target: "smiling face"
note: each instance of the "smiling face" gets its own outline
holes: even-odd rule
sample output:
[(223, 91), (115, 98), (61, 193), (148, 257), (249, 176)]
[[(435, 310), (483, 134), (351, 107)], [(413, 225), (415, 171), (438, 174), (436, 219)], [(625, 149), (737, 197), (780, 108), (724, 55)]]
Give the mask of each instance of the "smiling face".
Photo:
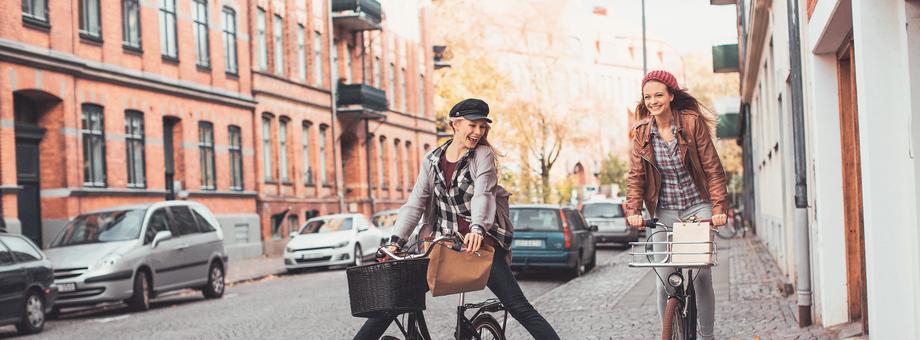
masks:
[(647, 82), (643, 87), (643, 101), (651, 116), (656, 116), (664, 112), (670, 108), (670, 104), (674, 99), (668, 90), (667, 86), (664, 83), (652, 80)]
[(454, 136), (453, 140), (456, 142), (460, 142), (464, 148), (469, 149), (475, 148), (481, 139), (485, 138), (489, 129), (488, 122), (485, 120), (475, 120), (460, 119), (450, 122), (454, 130)]

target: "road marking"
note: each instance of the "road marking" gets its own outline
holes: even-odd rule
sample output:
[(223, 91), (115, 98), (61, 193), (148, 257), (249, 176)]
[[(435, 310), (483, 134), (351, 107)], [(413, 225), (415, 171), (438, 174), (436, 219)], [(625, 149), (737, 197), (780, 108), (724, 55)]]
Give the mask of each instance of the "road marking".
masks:
[(91, 320), (92, 322), (101, 323), (107, 323), (126, 319), (130, 317), (130, 315), (122, 315), (118, 316)]

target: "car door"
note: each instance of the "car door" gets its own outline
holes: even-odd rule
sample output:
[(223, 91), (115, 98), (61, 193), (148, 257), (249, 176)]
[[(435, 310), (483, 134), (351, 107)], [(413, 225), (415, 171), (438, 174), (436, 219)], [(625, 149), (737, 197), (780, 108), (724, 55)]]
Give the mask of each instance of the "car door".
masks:
[(564, 209), (564, 213), (571, 229), (574, 244), (572, 245), (581, 249), (582, 249), (582, 260), (587, 261), (590, 256), (590, 250), (587, 245), (590, 232), (584, 223), (580, 218), (580, 215), (572, 209)]
[[(179, 282), (174, 267), (175, 257), (173, 248), (180, 242), (177, 238), (168, 213), (167, 208), (159, 208), (152, 212), (148, 220), (144, 236), (144, 244), (149, 250), (146, 260), (154, 271), (153, 285), (155, 290), (166, 290), (176, 286)], [(173, 233), (173, 238), (160, 242), (155, 248), (152, 242), (156, 234), (161, 231), (169, 231)]]
[(171, 213), (177, 229), (180, 235), (177, 239), (179, 241), (175, 248), (176, 263), (174, 263), (177, 277), (181, 286), (190, 286), (203, 284), (207, 281), (208, 259), (208, 244), (205, 234), (201, 233), (199, 227), (191, 210), (187, 205), (178, 205), (169, 207)]
[(0, 323), (20, 317), (21, 307), (24, 300), (24, 295), (26, 284), (26, 271), (21, 265), (17, 263), (9, 249), (0, 240), (0, 307)]

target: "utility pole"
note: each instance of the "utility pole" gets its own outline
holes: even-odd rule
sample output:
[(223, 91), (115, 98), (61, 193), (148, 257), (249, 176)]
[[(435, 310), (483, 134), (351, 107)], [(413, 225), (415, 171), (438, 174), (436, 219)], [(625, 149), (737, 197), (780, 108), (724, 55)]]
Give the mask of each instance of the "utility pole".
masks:
[(645, 0), (641, 0), (642, 18), (642, 45), (643, 53), (642, 51), (643, 65), (643, 76), (648, 73), (647, 62), (647, 57), (646, 34), (646, 21), (645, 4)]

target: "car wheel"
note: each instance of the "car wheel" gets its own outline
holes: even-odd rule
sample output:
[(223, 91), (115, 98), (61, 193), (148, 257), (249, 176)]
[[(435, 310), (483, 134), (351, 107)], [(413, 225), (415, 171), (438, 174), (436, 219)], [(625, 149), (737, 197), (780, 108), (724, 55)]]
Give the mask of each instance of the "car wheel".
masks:
[(132, 295), (127, 302), (131, 310), (136, 311), (136, 312), (149, 310), (151, 297), (151, 292), (149, 275), (144, 271), (139, 271), (135, 276)]
[(585, 266), (582, 259), (582, 255), (580, 253), (576, 259), (574, 267), (570, 269), (569, 276), (573, 279), (581, 276), (585, 271)]
[(26, 334), (38, 333), (42, 330), (45, 322), (44, 306), (44, 302), (41, 295), (34, 291), (30, 291), (25, 303), (22, 315), (23, 317), (22, 321), (16, 324), (16, 327), (19, 332)]
[(356, 244), (354, 250), (354, 260), (353, 265), (356, 266), (360, 266), (364, 264), (363, 253), (360, 244)]
[(212, 263), (208, 272), (208, 282), (202, 291), (203, 295), (207, 298), (212, 299), (222, 297), (225, 289), (225, 277), (224, 270), (221, 264), (215, 261), (216, 262)]
[(596, 267), (596, 260), (597, 262), (596, 255), (596, 251), (592, 253), (590, 261), (585, 265), (585, 272), (587, 272), (591, 270)]

